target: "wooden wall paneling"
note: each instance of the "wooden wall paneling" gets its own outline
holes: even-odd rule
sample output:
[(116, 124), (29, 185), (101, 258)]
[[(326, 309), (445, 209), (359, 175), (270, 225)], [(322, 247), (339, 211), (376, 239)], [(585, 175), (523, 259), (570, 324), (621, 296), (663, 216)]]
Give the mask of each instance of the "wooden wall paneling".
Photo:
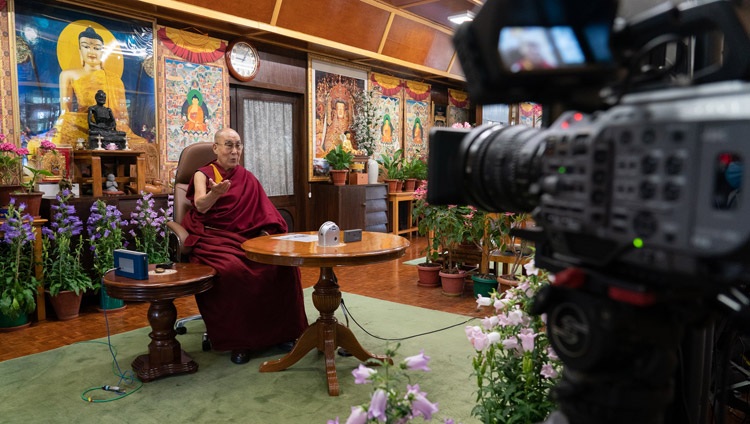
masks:
[(261, 64), (257, 76), (251, 81), (247, 83), (242, 83), (232, 78), (232, 83), (237, 84), (282, 91), (304, 94), (306, 89), (306, 84), (307, 62), (305, 59), (294, 59), (270, 53), (266, 53), (259, 49)]
[(393, 21), (382, 54), (413, 63), (417, 63), (440, 70), (446, 71), (454, 51), (450, 35), (414, 21), (396, 15)]
[(241, 0), (179, 0), (180, 2), (206, 8), (212, 10), (229, 14), (269, 24), (271, 23), (275, 5), (278, 0), (252, 0), (254, 1)]
[(359, 1), (337, 2), (326, 0), (285, 0), (282, 4), (276, 24), (281, 27), (297, 31), (355, 47), (371, 51), (377, 51), (390, 14), (387, 11)]

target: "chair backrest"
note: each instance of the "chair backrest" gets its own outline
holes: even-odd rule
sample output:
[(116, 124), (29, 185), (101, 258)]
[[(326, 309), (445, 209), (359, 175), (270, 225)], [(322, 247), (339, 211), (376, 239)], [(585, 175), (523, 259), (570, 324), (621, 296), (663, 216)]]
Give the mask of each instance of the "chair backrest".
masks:
[(212, 148), (213, 142), (200, 142), (188, 146), (181, 152), (175, 176), (174, 209), (174, 221), (180, 224), (187, 211), (192, 208), (192, 204), (186, 199), (187, 188), (192, 177), (197, 169), (216, 159), (215, 155)]

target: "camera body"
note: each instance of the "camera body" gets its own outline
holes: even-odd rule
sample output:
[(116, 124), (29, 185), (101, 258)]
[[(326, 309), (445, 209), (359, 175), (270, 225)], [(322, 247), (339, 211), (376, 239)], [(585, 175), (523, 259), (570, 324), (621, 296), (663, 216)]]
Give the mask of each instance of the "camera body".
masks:
[[(454, 129), (436, 129), (431, 133), (428, 202), (438, 204), (454, 203), (475, 205), (489, 211), (532, 212), (537, 226), (536, 232), (521, 231), (537, 243), (536, 263), (552, 271), (578, 266), (624, 281), (635, 281), (652, 288), (705, 286), (708, 277), (714, 283), (750, 282), (748, 260), (750, 237), (750, 203), (739, 196), (742, 188), (750, 183), (742, 168), (750, 156), (750, 142), (743, 137), (750, 132), (750, 84), (743, 81), (750, 75), (750, 64), (743, 59), (737, 61), (728, 53), (748, 50), (750, 43), (729, 3), (721, 1), (680, 9), (660, 9), (610, 34), (601, 29), (607, 23), (614, 26), (612, 2), (602, 2), (596, 9), (567, 20), (570, 12), (580, 6), (577, 1), (531, 2), (506, 18), (498, 12), (511, 10), (507, 1), (488, 1), (472, 24), (465, 24), (454, 39), (472, 93), (482, 102), (531, 100), (584, 105), (583, 109), (606, 105), (565, 93), (602, 91), (605, 79), (619, 90), (627, 86), (632, 92), (621, 94), (614, 106), (588, 114), (574, 111), (563, 112), (550, 127), (542, 130), (523, 127), (480, 126), (469, 131)], [(723, 65), (702, 74), (703, 84), (656, 84), (653, 78), (639, 87), (630, 73), (645, 52), (665, 40), (676, 41), (686, 34), (719, 28), (732, 33), (725, 36)], [(545, 54), (556, 67), (515, 69), (507, 53), (508, 42), (502, 42), (508, 30), (532, 40), (545, 40), (549, 45)], [(640, 36), (624, 42), (622, 33), (629, 36), (636, 27)], [(620, 47), (612, 53), (605, 54), (605, 45)], [(574, 54), (560, 53), (566, 47), (573, 46)], [(514, 85), (513, 91), (497, 90)], [(450, 168), (436, 172), (437, 165)], [(658, 40), (653, 44), (644, 33)], [(618, 74), (627, 83), (617, 82)]]

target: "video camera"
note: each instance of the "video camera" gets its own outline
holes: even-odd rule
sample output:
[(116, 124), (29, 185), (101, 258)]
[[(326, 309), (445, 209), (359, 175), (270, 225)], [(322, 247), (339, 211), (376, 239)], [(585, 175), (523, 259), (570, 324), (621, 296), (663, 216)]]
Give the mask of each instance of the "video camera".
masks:
[[(564, 412), (572, 422), (663, 423), (673, 398), (677, 350), (686, 325), (703, 320), (713, 305), (747, 319), (750, 300), (738, 289), (750, 281), (750, 202), (741, 198), (742, 188), (750, 186), (750, 176), (742, 170), (750, 155), (750, 103), (750, 40), (729, 1), (658, 7), (624, 22), (616, 19), (616, 1), (550, 0), (530, 1), (488, 0), (473, 20), (457, 29), (454, 40), (472, 101), (483, 104), (530, 101), (544, 104), (544, 113), (557, 117), (546, 130), (517, 126), (483, 125), (470, 130), (436, 128), (431, 131), (427, 201), (434, 204), (471, 204), (488, 211), (531, 212), (537, 227), (515, 233), (536, 243), (535, 264), (558, 274), (554, 285), (536, 298), (536, 312), (547, 312), (549, 339), (566, 366), (564, 382), (556, 391)], [(689, 54), (695, 40), (710, 41), (717, 52), (714, 62), (699, 63)]]

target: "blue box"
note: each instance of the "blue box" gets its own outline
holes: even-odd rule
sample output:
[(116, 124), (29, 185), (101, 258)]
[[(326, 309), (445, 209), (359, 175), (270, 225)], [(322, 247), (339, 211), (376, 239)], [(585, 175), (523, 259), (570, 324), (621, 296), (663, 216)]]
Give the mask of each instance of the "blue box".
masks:
[(114, 252), (114, 259), (115, 275), (122, 276), (133, 279), (142, 280), (148, 280), (148, 258), (146, 253), (121, 249), (116, 249)]

